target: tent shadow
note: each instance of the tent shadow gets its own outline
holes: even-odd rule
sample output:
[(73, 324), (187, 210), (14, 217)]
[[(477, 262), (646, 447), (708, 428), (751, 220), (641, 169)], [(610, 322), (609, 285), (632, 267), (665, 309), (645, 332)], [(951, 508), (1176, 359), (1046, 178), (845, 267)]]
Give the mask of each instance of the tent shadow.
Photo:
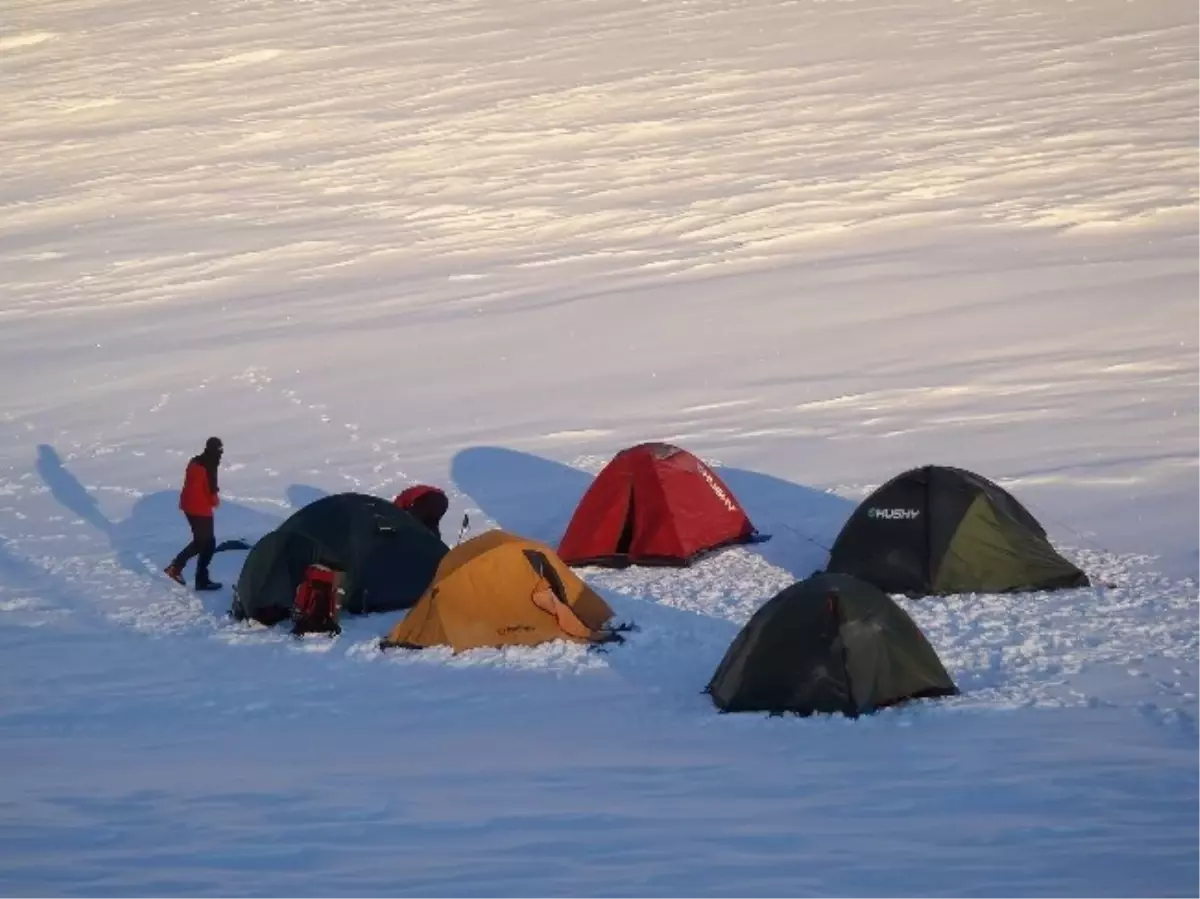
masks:
[[(451, 463), (451, 476), (458, 489), (473, 499), (483, 513), (504, 529), (556, 546), (564, 533), (577, 504), (594, 479), (591, 474), (543, 457), (499, 447), (473, 447), (458, 452)], [(856, 505), (851, 501), (837, 495), (750, 470), (722, 467), (715, 469), (735, 495), (760, 533), (771, 535), (771, 539), (744, 547), (801, 579), (824, 567), (832, 541)]]
[(314, 486), (303, 484), (293, 484), (286, 487), (285, 495), (293, 511), (297, 511), (329, 495), (328, 491)]
[[(158, 491), (139, 498), (126, 519), (114, 522), (101, 512), (97, 501), (67, 468), (54, 448), (44, 444), (38, 446), (37, 471), (55, 499), (65, 508), (106, 535), (120, 565), (134, 574), (148, 578), (161, 577), (161, 569), (192, 539), (178, 506), (179, 495), (177, 490)], [(235, 534), (251, 542), (279, 525), (278, 517), (234, 502), (222, 502), (217, 520), (218, 542), (227, 534)], [(231, 563), (224, 557), (236, 555), (238, 570), (244, 557), (239, 553), (220, 553), (214, 563), (214, 570), (229, 569)]]
[(756, 552), (769, 562), (802, 579), (825, 567), (833, 541), (856, 506), (853, 501), (829, 492), (801, 485), (759, 472), (738, 468), (720, 467), (715, 470), (733, 492), (760, 533), (772, 535), (769, 541), (747, 545), (747, 549)]
[(451, 462), (451, 477), (456, 487), (472, 499), (483, 513), (503, 529), (556, 547), (579, 501), (592, 482), (592, 475), (563, 464), (522, 452), (496, 447), (473, 447), (458, 452)]
[[(183, 545), (191, 539), (186, 524), (178, 506), (178, 492), (172, 490), (153, 493), (140, 498), (134, 505), (128, 518), (116, 525), (116, 542), (121, 549), (169, 543), (173, 545), (183, 539)], [(252, 544), (282, 522), (278, 516), (225, 500), (221, 504), (216, 514), (217, 543), (225, 538), (235, 536)], [(162, 537), (164, 529), (179, 536)]]

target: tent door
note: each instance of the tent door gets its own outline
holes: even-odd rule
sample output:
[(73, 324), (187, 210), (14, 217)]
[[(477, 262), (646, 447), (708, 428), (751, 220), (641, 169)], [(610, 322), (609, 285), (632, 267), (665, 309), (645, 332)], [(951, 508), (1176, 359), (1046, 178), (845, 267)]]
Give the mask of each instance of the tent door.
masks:
[(567, 597), (565, 587), (559, 574), (544, 554), (536, 550), (524, 549), (524, 554), (534, 570), (540, 577), (546, 580), (553, 592), (560, 602), (567, 603)]
[(634, 492), (630, 488), (624, 523), (615, 550), (617, 555), (628, 555), (632, 544), (635, 521), (635, 507)]

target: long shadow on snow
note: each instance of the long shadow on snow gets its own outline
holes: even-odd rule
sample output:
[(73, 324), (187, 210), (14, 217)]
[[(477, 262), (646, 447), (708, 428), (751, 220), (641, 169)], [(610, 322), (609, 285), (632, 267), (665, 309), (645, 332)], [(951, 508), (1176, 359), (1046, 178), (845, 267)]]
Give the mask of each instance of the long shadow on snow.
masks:
[(717, 472), (737, 498), (758, 530), (771, 536), (770, 541), (747, 546), (768, 561), (801, 579), (825, 567), (828, 561), (828, 552), (839, 531), (855, 508), (855, 503), (833, 493), (797, 484), (760, 472), (721, 466)]
[[(495, 447), (473, 447), (458, 452), (452, 462), (451, 477), (458, 488), (473, 499), (483, 513), (507, 530), (557, 546), (580, 499), (591, 484), (594, 476), (569, 466), (524, 452)], [(836, 495), (749, 470), (721, 467), (717, 471), (734, 493), (759, 531), (773, 536), (770, 540), (744, 547), (801, 579), (827, 564), (828, 548), (854, 507), (853, 502)]]
[(329, 495), (327, 491), (320, 488), (304, 484), (293, 484), (286, 488), (285, 495), (294, 512), (307, 506)]
[(456, 486), (474, 501), (485, 515), (506, 530), (556, 547), (577, 504), (593, 480), (590, 474), (550, 460), (522, 452), (496, 447), (473, 447), (458, 452), (451, 462), (451, 477)]
[[(161, 570), (177, 552), (190, 541), (190, 534), (178, 505), (178, 490), (161, 491), (143, 496), (136, 502), (127, 519), (114, 522), (102, 513), (96, 500), (65, 466), (60, 456), (53, 447), (43, 444), (38, 446), (36, 470), (54, 497), (62, 506), (108, 536), (120, 566), (142, 578), (161, 578)], [(281, 523), (278, 518), (243, 505), (226, 501), (222, 503), (217, 514), (217, 538), (219, 542), (225, 534), (247, 538), (252, 542)], [(238, 569), (244, 556), (239, 553), (218, 554), (213, 571), (220, 577), (229, 577), (230, 564), (223, 556), (236, 555)]]

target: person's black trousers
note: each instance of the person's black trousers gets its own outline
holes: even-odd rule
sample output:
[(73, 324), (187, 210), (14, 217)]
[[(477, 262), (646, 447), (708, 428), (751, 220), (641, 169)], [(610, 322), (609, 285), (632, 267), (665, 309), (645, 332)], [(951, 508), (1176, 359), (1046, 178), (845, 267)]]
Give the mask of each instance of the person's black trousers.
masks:
[(197, 556), (196, 583), (204, 583), (209, 581), (209, 566), (215, 551), (214, 519), (210, 516), (186, 515), (194, 539), (179, 554), (171, 564), (181, 572), (189, 560)]

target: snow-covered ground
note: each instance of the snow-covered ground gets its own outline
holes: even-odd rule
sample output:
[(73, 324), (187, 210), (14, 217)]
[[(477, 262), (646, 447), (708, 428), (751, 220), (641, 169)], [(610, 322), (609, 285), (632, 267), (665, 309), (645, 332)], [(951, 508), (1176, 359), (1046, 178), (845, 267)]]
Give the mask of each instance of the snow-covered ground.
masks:
[[(443, 0), (387, 2), (8, 0), (0, 17), (0, 752), (0, 891), (5, 894), (222, 895), (1195, 895), (1198, 887), (1198, 676), (1197, 11), (1194, 3), (1037, 0), (896, 3), (885, 0)], [(555, 541), (592, 474), (619, 448), (647, 439), (671, 440), (714, 462), (770, 542), (720, 553), (686, 570), (583, 571), (638, 632), (604, 654), (558, 644), (530, 650), (379, 655), (372, 644), (399, 616), (355, 618), (335, 643), (232, 624), (228, 591), (196, 596), (160, 575), (187, 535), (175, 505), (183, 464), (213, 432), (227, 443), (218, 536), (258, 537), (315, 496), (348, 488), (390, 496), (414, 481), (441, 484), (453, 497), (446, 532), (462, 517)], [(905, 600), (964, 693), (855, 721), (717, 714), (701, 690), (739, 626), (771, 594), (815, 569), (855, 502), (900, 470), (929, 462), (969, 467), (1013, 490), (1097, 586), (1060, 593)], [(245, 554), (221, 553), (213, 571), (230, 583)]]

